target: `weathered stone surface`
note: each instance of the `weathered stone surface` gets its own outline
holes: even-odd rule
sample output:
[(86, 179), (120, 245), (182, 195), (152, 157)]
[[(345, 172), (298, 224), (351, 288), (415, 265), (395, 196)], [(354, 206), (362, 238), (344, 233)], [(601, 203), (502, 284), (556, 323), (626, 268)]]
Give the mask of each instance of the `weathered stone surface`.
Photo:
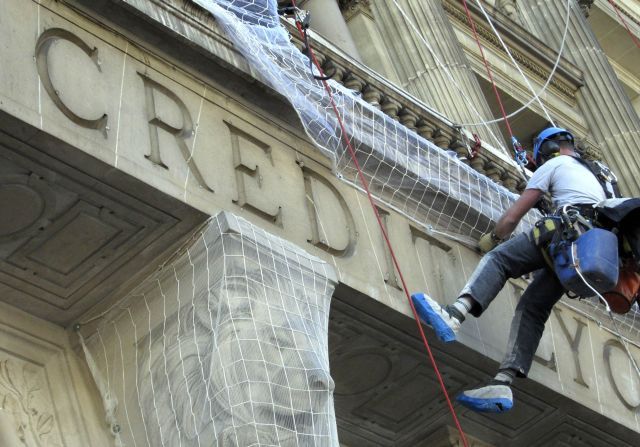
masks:
[[(112, 444), (107, 431), (102, 423), (103, 419), (100, 408), (94, 405), (94, 390), (87, 380), (84, 362), (70, 347), (67, 333), (59, 327), (18, 310), (4, 303), (0, 303), (0, 401), (2, 405), (0, 412), (0, 441), (17, 440), (18, 444), (2, 443), (7, 447), (35, 447), (44, 445), (60, 447), (85, 446), (106, 447)], [(14, 430), (14, 435), (3, 430)]]
[[(3, 153), (1, 197), (11, 203), (17, 219), (0, 219), (3, 267), (14, 269), (11, 281), (22, 281), (1, 291), (1, 299), (54, 320), (43, 301), (63, 309), (65, 301), (42, 287), (73, 289), (80, 303), (90, 307), (117, 287), (128, 288), (122, 277), (108, 275), (111, 265), (100, 257), (123, 250), (133, 264), (121, 263), (124, 272), (139, 271), (157, 257), (152, 240), (168, 250), (203, 216), (224, 209), (242, 216), (269, 232), (283, 237), (335, 266), (342, 286), (385, 310), (378, 318), (380, 327), (407, 325), (410, 312), (373, 215), (363, 194), (333, 178), (328, 161), (319, 155), (281, 109), (280, 103), (263, 91), (243, 98), (244, 90), (233, 91), (234, 82), (247, 81), (224, 66), (208, 77), (162, 53), (161, 37), (174, 37), (166, 29), (151, 40), (125, 38), (54, 1), (4, 0), (2, 8), (27, 25), (24, 29), (7, 23), (13, 45), (0, 47), (2, 60), (16, 69), (0, 71), (0, 99)], [(518, 397), (521, 409), (503, 423), (473, 414), (465, 415), (471, 434), (502, 446), (543, 431), (545, 442), (569, 442), (581, 429), (587, 442), (629, 443), (629, 428), (638, 432), (634, 378), (626, 375), (624, 354), (606, 337), (609, 333), (565, 304), (559, 304), (569, 337), (554, 316), (538, 353), (540, 359)], [(425, 290), (444, 303), (453, 298), (477, 263), (478, 255), (456, 243), (425, 232), (392, 210), (384, 210), (384, 221), (411, 290)], [(508, 285), (485, 318), (465, 324), (459, 346), (441, 353), (456, 389), (483, 381), (503, 354), (509, 319), (519, 292)], [(365, 434), (350, 426), (355, 439), (382, 439), (379, 444), (395, 445), (394, 428), (411, 430), (426, 423), (422, 418), (404, 423), (385, 406), (384, 399), (365, 396), (373, 409), (362, 409), (348, 399), (342, 409), (355, 415), (356, 425), (368, 417)], [(390, 399), (411, 395), (396, 405), (408, 414), (417, 408), (431, 409), (435, 387), (422, 368), (384, 394)], [(42, 32), (37, 23), (48, 23), (47, 36), (58, 36), (50, 45), (46, 67), (53, 86), (63, 86), (61, 97), (46, 91), (38, 78), (38, 64), (33, 55)], [(376, 363), (377, 343), (372, 353), (346, 353), (345, 364), (374, 365), (379, 382), (393, 385), (382, 361)], [(448, 148), (453, 136), (420, 120), (417, 129)], [(169, 223), (189, 215), (192, 226), (168, 233)], [(37, 270), (25, 263), (54, 264), (53, 252), (68, 249), (50, 269)], [(368, 332), (369, 320), (361, 314), (351, 335)], [(439, 407), (429, 422), (441, 427), (448, 416)], [(560, 399), (569, 413), (555, 420), (553, 403)], [(101, 69), (78, 42), (97, 48)], [(594, 382), (608, 375), (604, 354), (614, 363), (609, 382)], [(456, 379), (464, 367), (474, 368), (467, 383)], [(75, 314), (64, 309), (58, 322), (70, 321)], [(31, 304), (23, 292), (37, 288)], [(343, 383), (359, 385), (347, 372)], [(106, 114), (109, 130), (98, 121)], [(383, 101), (384, 95), (372, 95), (372, 101)], [(24, 232), (25, 244), (14, 234)], [(217, 49), (235, 54), (222, 44)], [(608, 434), (598, 430), (606, 422)], [(590, 422), (587, 428), (575, 415)], [(631, 345), (633, 355), (638, 355), (637, 345)], [(47, 338), (47, 330), (34, 331)], [(261, 106), (274, 103), (273, 111)], [(71, 440), (68, 445), (87, 445)]]
[[(225, 212), (212, 217), (194, 240), (161, 270), (144, 281), (121, 301), (119, 306), (100, 320), (88, 343), (102, 377), (112, 376), (107, 384), (110, 397), (118, 404), (113, 413), (125, 445), (144, 443), (151, 445), (186, 446), (217, 445), (244, 447), (253, 444), (288, 446), (305, 445), (335, 446), (337, 442), (332, 393), (334, 384), (329, 372), (328, 343), (328, 325), (330, 302), (337, 279), (334, 269), (324, 261), (238, 217)], [(114, 347), (105, 353), (103, 346)]]

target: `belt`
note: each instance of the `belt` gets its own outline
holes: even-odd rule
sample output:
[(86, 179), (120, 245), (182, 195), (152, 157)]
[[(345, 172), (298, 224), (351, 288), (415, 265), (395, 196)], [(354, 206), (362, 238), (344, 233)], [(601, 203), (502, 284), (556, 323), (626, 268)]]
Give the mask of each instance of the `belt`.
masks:
[[(596, 210), (594, 207), (595, 204), (574, 204), (567, 207), (569, 209), (574, 209), (578, 211), (580, 215), (587, 219), (592, 220), (596, 219)], [(555, 215), (561, 215), (563, 207), (561, 207), (556, 210)]]
[(574, 205), (579, 211), (582, 216), (588, 219), (592, 220), (596, 218), (596, 210), (594, 207), (595, 204), (577, 204), (579, 205)]

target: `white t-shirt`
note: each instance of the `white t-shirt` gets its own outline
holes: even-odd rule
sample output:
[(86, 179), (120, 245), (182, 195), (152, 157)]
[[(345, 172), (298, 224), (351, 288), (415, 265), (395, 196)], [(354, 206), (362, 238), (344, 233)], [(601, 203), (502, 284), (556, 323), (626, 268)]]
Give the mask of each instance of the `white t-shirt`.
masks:
[(538, 189), (550, 193), (554, 208), (558, 208), (567, 205), (598, 203), (606, 198), (603, 188), (591, 171), (571, 156), (565, 155), (559, 155), (546, 162), (536, 170), (527, 185), (525, 189)]

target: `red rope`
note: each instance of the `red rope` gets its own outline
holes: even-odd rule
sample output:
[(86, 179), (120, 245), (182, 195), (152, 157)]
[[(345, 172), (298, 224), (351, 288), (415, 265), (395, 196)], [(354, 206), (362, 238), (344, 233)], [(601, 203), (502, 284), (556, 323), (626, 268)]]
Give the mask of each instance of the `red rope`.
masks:
[(629, 27), (620, 10), (616, 3), (612, 0), (609, 0), (609, 2), (612, 6), (618, 17), (634, 42), (636, 46), (640, 49), (640, 42), (637, 37), (633, 34)]
[(488, 62), (486, 58), (473, 20), (467, 4), (466, 0), (462, 0), (468, 21), (471, 27), (486, 69), (490, 81), (497, 100), (506, 126), (511, 140), (513, 140), (513, 133), (498, 90), (495, 82)]
[[(326, 80), (321, 80), (325, 90), (328, 94), (331, 105), (341, 129), (341, 136), (344, 143), (347, 147), (351, 158), (357, 170), (358, 176), (366, 193), (371, 206), (389, 251), (395, 268), (401, 281), (402, 287), (414, 316), (421, 337), (443, 393), (464, 447), (469, 447), (469, 445), (445, 386), (444, 381), (440, 372), (421, 324), (419, 316), (411, 299), (410, 294), (396, 256), (386, 230), (383, 224), (379, 213), (369, 189), (368, 184), (357, 159), (355, 151), (347, 135), (348, 135), (335, 101), (330, 87)], [(313, 50), (310, 45), (307, 49), (308, 53), (322, 77), (324, 76), (323, 71), (315, 56)], [(299, 20), (296, 20), (296, 26), (302, 38), (304, 39), (304, 31)], [(295, 0), (292, 0), (293, 7), (297, 7)]]

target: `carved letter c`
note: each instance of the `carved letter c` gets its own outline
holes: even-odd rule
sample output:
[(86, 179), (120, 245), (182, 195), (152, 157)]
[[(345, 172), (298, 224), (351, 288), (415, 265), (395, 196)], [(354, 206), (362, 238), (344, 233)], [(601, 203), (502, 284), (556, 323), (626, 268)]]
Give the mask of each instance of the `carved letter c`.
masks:
[(107, 114), (103, 114), (100, 118), (94, 119), (88, 119), (80, 117), (75, 113), (63, 102), (53, 84), (50, 76), (48, 64), (48, 53), (52, 43), (60, 38), (73, 44), (79, 48), (94, 61), (99, 71), (102, 71), (97, 59), (98, 48), (91, 48), (77, 36), (66, 30), (58, 28), (53, 28), (43, 32), (38, 39), (35, 50), (36, 54), (36, 63), (39, 76), (46, 91), (51, 99), (62, 112), (66, 116), (75, 123), (86, 128), (100, 130), (106, 139), (107, 137), (107, 126), (108, 118)]

